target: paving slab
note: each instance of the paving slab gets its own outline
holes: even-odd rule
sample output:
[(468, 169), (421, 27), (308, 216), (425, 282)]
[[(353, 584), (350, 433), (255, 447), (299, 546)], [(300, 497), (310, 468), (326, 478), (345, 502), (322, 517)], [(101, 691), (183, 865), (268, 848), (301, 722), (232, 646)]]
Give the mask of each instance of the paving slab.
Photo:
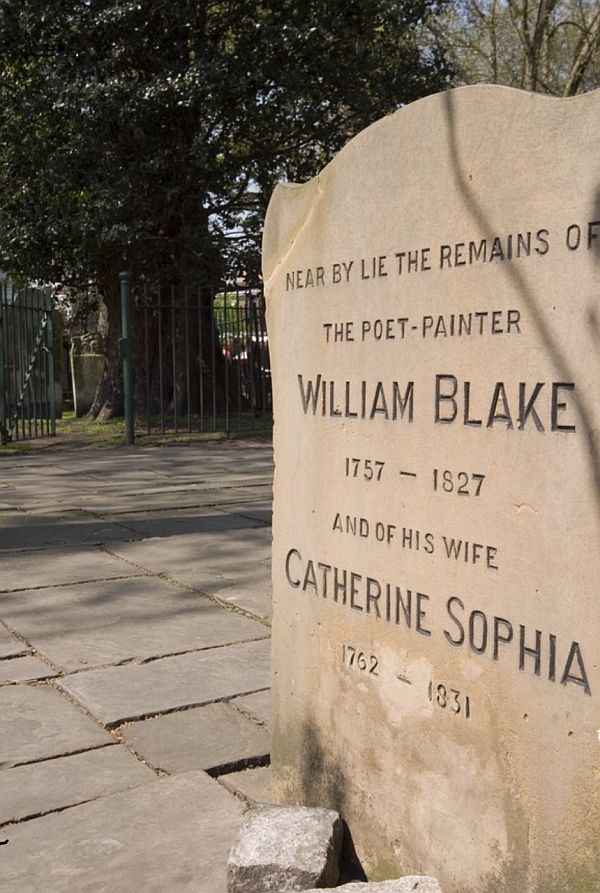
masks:
[(15, 685), (0, 688), (0, 767), (7, 766), (64, 755), (78, 751), (113, 743), (115, 738), (81, 710), (70, 702), (51, 685)]
[[(94, 546), (71, 546), (45, 549), (39, 552), (24, 551), (0, 556), (0, 592), (44, 586), (138, 575), (140, 570)], [(0, 600), (0, 617), (2, 613), (2, 605), (4, 600)]]
[(141, 665), (114, 667), (66, 676), (57, 683), (105, 725), (114, 725), (174, 710), (204, 704), (270, 687), (270, 641), (264, 640), (233, 645), (166, 658)]
[(37, 657), (30, 655), (10, 659), (0, 660), (0, 685), (38, 680), (52, 677), (57, 675), (56, 671)]
[[(29, 650), (27, 645), (26, 645), (8, 631), (4, 627), (0, 626), (0, 659), (12, 657), (27, 653)], [(1, 599), (0, 601), (0, 611), (1, 609)]]
[[(242, 609), (260, 618), (270, 621), (272, 617), (272, 588), (270, 566), (264, 566), (259, 568), (260, 572), (257, 579), (246, 581), (240, 583), (223, 580), (223, 585), (216, 585), (216, 581), (205, 581), (205, 587), (201, 591), (217, 596), (222, 602)], [(200, 581), (196, 583), (195, 578), (184, 576), (188, 579), (183, 578), (181, 582), (187, 582), (197, 588), (201, 588)]]
[(204, 477), (208, 474), (225, 476), (229, 474), (238, 477), (247, 476), (255, 480), (261, 475), (271, 475), (273, 466), (272, 447), (269, 443), (253, 445), (244, 440), (243, 444), (231, 442), (224, 444), (203, 445), (195, 456), (183, 450), (178, 453), (174, 450), (167, 452), (169, 448), (165, 449), (164, 457), (169, 459), (161, 466), (161, 470), (168, 475), (194, 474)]
[[(111, 523), (118, 523), (120, 529), (131, 531), (136, 538), (158, 537), (167, 538), (181, 534), (195, 535), (195, 536), (224, 531), (233, 531), (246, 527), (250, 528), (260, 526), (264, 523), (255, 518), (225, 512), (212, 507), (206, 509), (202, 508), (187, 510), (164, 512), (156, 516), (151, 515), (147, 517), (141, 514), (106, 516)], [(116, 536), (111, 539), (116, 540)]]
[(110, 664), (132, 659), (139, 660), (169, 654), (254, 639), (265, 635), (265, 627), (255, 621), (223, 608), (199, 594), (151, 576), (139, 576), (104, 582), (40, 589), (4, 595), (0, 609), (4, 620), (61, 669), (67, 671)]
[[(242, 808), (240, 798), (189, 765), (225, 769), (268, 754), (265, 698), (247, 693), (269, 687), (269, 641), (243, 641), (241, 621), (250, 640), (269, 635), (266, 627), (200, 596), (205, 592), (261, 618), (270, 610), (270, 492), (272, 461), (270, 444), (243, 442), (198, 445), (44, 453), (0, 459), (0, 615), (26, 639), (26, 645), (0, 625), (0, 668), (40, 670), (46, 656), (70, 676), (50, 684), (6, 684), (0, 688), (0, 823), (17, 819), (18, 825), (5, 825), (0, 840), (10, 839), (0, 850), (0, 889), (27, 891), (161, 890), (224, 893), (227, 856), (238, 831)], [(127, 741), (122, 745), (84, 711), (92, 703), (108, 722), (167, 713), (121, 727)], [(157, 780), (151, 769), (126, 750), (129, 734), (150, 762), (150, 755), (175, 778)], [(151, 577), (159, 572), (183, 583), (181, 587)], [(104, 670), (88, 668), (127, 662)], [(69, 701), (67, 687), (78, 688)], [(239, 704), (223, 703), (234, 696)]]
[(156, 777), (155, 773), (129, 753), (122, 745), (115, 745), (70, 756), (53, 759), (5, 770), (0, 775), (2, 794), (0, 798), (0, 824), (22, 820), (91, 800), (153, 781)]
[(10, 519), (8, 524), (4, 518), (4, 522), (0, 527), (0, 551), (10, 551), (20, 549), (33, 549), (50, 546), (84, 543), (104, 543), (126, 538), (133, 538), (136, 534), (128, 528), (119, 526), (114, 522), (101, 521), (81, 512), (75, 512), (50, 514), (42, 516), (26, 514), (22, 512), (15, 513)]
[(248, 769), (219, 776), (219, 780), (230, 790), (241, 794), (249, 800), (258, 803), (275, 803), (270, 791), (271, 771), (269, 766)]
[(157, 780), (132, 790), (115, 794), (45, 817), (6, 828), (3, 836), (9, 840), (2, 848), (0, 863), (0, 888), (25, 893), (40, 891), (47, 893), (106, 893), (117, 890), (157, 893), (226, 893), (226, 865), (229, 852), (241, 825), (243, 807), (234, 797), (201, 771)]
[(211, 595), (221, 594), (224, 589), (249, 589), (253, 587), (263, 587), (267, 584), (270, 598), (271, 582), (271, 575), (270, 562), (263, 560), (253, 560), (250, 555), (244, 568), (225, 564), (219, 571), (210, 555), (194, 561), (175, 564), (167, 572), (176, 579), (200, 589), (200, 582), (202, 586), (201, 591)]
[(224, 511), (271, 525), (272, 521), (272, 499), (267, 497), (260, 499), (251, 499), (235, 502), (230, 502), (222, 506)]
[(34, 480), (30, 483), (25, 482), (22, 478), (11, 486), (1, 491), (3, 501), (18, 511), (24, 514), (32, 508), (43, 504), (51, 506), (53, 501), (55, 506), (62, 500), (67, 500), (70, 494), (74, 495), (79, 491), (75, 488), (71, 489), (62, 481), (44, 481)]
[(213, 769), (253, 758), (262, 757), (270, 753), (270, 734), (266, 729), (245, 717), (228, 704), (219, 703), (162, 716), (125, 726), (121, 731), (124, 740), (147, 762), (172, 774), (193, 769)]
[(271, 689), (265, 691), (256, 693), (248, 696), (234, 699), (231, 703), (234, 706), (240, 708), (254, 719), (268, 726), (271, 724), (271, 703), (272, 705)]
[[(78, 494), (70, 499), (70, 503), (84, 509), (89, 509), (116, 517), (167, 511), (181, 508), (212, 507), (230, 503), (235, 504), (240, 502), (240, 491), (228, 488), (202, 487), (197, 484), (177, 484), (169, 487), (162, 482), (150, 488), (146, 487), (127, 493), (109, 493), (104, 489), (98, 494)], [(244, 494), (244, 499), (249, 502), (253, 499), (252, 495)]]
[(147, 538), (137, 542), (114, 543), (109, 547), (112, 553), (155, 572), (172, 571), (175, 577), (183, 578), (184, 573), (188, 579), (207, 571), (222, 574), (226, 572), (229, 579), (236, 568), (245, 573), (253, 562), (270, 560), (272, 538), (271, 529), (267, 527), (249, 527), (245, 529), (238, 529), (234, 537), (229, 531), (205, 532), (201, 538), (193, 534), (181, 534), (164, 539), (157, 537)]
[(229, 532), (204, 533), (201, 537), (185, 535), (172, 536), (165, 540), (154, 538), (134, 542), (114, 544), (110, 548), (115, 554), (133, 563), (136, 567), (167, 574), (171, 578), (209, 595), (214, 595), (259, 617), (270, 618), (272, 609), (271, 598), (271, 576), (270, 565), (271, 531), (269, 527), (238, 529), (234, 535)]

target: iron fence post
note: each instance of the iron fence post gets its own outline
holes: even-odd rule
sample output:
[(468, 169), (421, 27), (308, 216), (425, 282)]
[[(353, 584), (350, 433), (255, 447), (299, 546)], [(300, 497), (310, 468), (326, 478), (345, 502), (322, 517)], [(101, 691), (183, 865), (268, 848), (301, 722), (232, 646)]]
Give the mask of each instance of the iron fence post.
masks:
[(8, 440), (7, 417), (7, 404), (6, 395), (4, 341), (5, 341), (4, 330), (4, 315), (3, 311), (4, 303), (4, 285), (0, 282), (0, 444), (5, 444)]
[(123, 381), (125, 424), (125, 440), (127, 445), (134, 445), (134, 411), (133, 388), (131, 312), (131, 284), (132, 274), (128, 271), (124, 271), (119, 274), (121, 293), (122, 333), (121, 344), (121, 351), (123, 366)]
[(43, 293), (43, 304), (48, 316), (47, 317), (48, 321), (46, 329), (47, 361), (47, 378), (50, 432), (52, 436), (56, 436), (56, 401), (54, 375), (54, 332), (52, 315), (53, 309), (53, 304), (51, 292)]

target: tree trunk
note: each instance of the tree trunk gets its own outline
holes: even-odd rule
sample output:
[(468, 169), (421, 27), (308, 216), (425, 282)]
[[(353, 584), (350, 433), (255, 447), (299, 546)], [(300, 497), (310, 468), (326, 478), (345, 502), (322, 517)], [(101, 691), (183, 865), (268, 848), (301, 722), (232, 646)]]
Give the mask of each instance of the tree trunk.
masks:
[(97, 387), (95, 397), (87, 416), (91, 420), (104, 421), (116, 416), (122, 416), (124, 411), (123, 394), (122, 365), (120, 355), (121, 319), (120, 288), (117, 274), (109, 277), (101, 284), (100, 289), (107, 311), (107, 330), (104, 341), (106, 363), (103, 376)]

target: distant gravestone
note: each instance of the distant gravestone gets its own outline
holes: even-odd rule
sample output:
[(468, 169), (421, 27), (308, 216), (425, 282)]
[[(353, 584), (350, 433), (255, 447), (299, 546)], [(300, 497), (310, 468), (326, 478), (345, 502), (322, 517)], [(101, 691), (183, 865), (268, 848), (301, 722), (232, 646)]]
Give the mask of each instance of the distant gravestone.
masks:
[(102, 337), (94, 333), (89, 333), (82, 336), (73, 337), (71, 345), (70, 358), (75, 413), (78, 418), (87, 413), (93, 404), (97, 389), (102, 379), (106, 365), (106, 358), (103, 351)]
[(562, 101), (498, 87), (470, 87), (424, 99), (375, 124), (355, 138), (317, 178), (302, 186), (278, 186), (269, 208), (263, 247), (274, 392), (276, 466), (274, 536), (274, 783), (277, 800), (335, 807), (349, 823), (359, 855), (373, 879), (420, 873), (437, 877), (446, 893), (584, 893), (600, 890), (600, 92)]

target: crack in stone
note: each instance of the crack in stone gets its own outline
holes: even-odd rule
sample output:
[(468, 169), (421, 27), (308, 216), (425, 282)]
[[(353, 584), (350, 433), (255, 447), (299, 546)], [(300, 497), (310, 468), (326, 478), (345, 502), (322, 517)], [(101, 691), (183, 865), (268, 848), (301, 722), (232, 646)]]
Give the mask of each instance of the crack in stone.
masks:
[(104, 723), (104, 727), (109, 731), (117, 730), (129, 723), (145, 721), (164, 716), (199, 708), (213, 704), (220, 703), (226, 703), (235, 698), (247, 697), (247, 696), (268, 690), (268, 688), (263, 688), (242, 692), (237, 692), (227, 696), (209, 699), (178, 706), (170, 707), (161, 710), (135, 714)]
[(150, 770), (158, 777), (170, 777), (171, 773), (161, 768), (154, 765), (147, 760), (128, 742), (124, 738), (121, 730), (130, 724), (126, 723), (119, 727), (109, 730), (112, 735), (123, 748), (129, 752), (131, 756)]
[[(120, 793), (142, 787), (149, 782), (140, 782), (139, 784), (129, 785), (116, 791), (112, 791), (62, 806), (39, 811), (16, 819), (0, 822), (0, 828), (6, 829), (11, 826), (19, 825), (25, 822), (37, 819), (48, 815), (60, 813), (79, 806), (95, 802), (113, 794)], [(6, 844), (10, 841), (6, 839)]]
[[(149, 570), (142, 565), (132, 560), (119, 555), (111, 550), (107, 545), (101, 547), (103, 552), (124, 562), (132, 567), (139, 569), (145, 573), (139, 575), (153, 576), (170, 584), (202, 596), (221, 607), (231, 612), (251, 619), (270, 629), (271, 625), (269, 619), (253, 613), (246, 609), (228, 602), (213, 594), (207, 593), (199, 588), (171, 576), (165, 571), (157, 572)], [(226, 581), (226, 577), (214, 572), (208, 571), (214, 575)], [(268, 524), (264, 524), (252, 529), (258, 529), (262, 526), (272, 526)]]
[(255, 768), (267, 767), (270, 766), (270, 753), (258, 755), (243, 758), (203, 770), (211, 777), (216, 778), (237, 772)]
[(51, 686), (70, 703), (82, 712), (98, 726), (103, 729), (110, 732), (111, 728), (100, 721), (79, 701), (74, 697), (65, 689), (58, 684), (63, 680), (54, 678), (46, 681), (44, 684)]
[[(240, 715), (249, 720), (259, 727), (270, 730), (270, 724), (266, 721), (262, 720), (250, 712), (240, 704), (236, 703), (233, 699), (229, 704), (230, 707), (236, 710)], [(271, 689), (263, 689), (263, 691), (268, 691)]]
[(55, 675), (62, 675), (62, 670), (47, 657), (36, 649), (34, 645), (24, 636), (7, 623), (4, 619), (0, 618), (0, 628), (3, 628), (13, 636), (20, 642), (25, 645), (29, 654), (36, 657), (42, 662), (47, 664), (52, 670)]
[[(153, 662), (174, 657), (220, 649), (242, 644), (269, 640), (270, 636), (266, 635), (226, 642), (162, 654), (142, 658), (138, 656), (127, 657), (115, 662), (76, 668), (64, 671), (58, 669), (55, 675), (59, 680), (92, 672), (128, 666), (143, 666)], [(33, 683), (42, 680), (29, 680)]]
[(251, 638), (247, 638), (195, 648), (158, 655), (145, 658), (138, 662), (138, 665), (146, 665), (162, 659), (184, 655), (222, 649), (237, 645), (254, 642), (263, 641), (268, 641), (271, 636), (259, 636)]
[(118, 745), (119, 741), (108, 741), (104, 743), (70, 750), (44, 757), (38, 757), (33, 759), (21, 761), (10, 761), (0, 764), (0, 770), (5, 769), (18, 768), (24, 766), (35, 765), (39, 763), (44, 763), (97, 750)]
[(138, 579), (147, 576), (153, 576), (152, 572), (147, 572), (105, 578), (103, 577), (80, 580), (62, 583), (50, 583), (45, 585), (35, 586), (29, 586), (11, 589), (0, 589), (0, 594), (6, 594), (30, 591), (38, 591), (44, 589), (55, 589), (73, 586), (86, 585), (95, 583), (114, 582), (129, 579)]
[[(0, 549), (0, 555), (19, 555), (27, 553), (33, 553), (50, 551), (55, 550), (90, 548), (102, 548), (104, 544), (102, 541), (91, 540), (77, 543), (62, 541), (56, 541), (36, 547), (26, 547), (14, 549)], [(143, 538), (139, 536), (128, 539), (119, 540), (122, 543), (136, 542)], [(135, 532), (121, 524), (115, 522), (115, 526), (122, 528), (124, 532)]]
[[(268, 618), (253, 613), (247, 609), (237, 605), (230, 603), (216, 595), (205, 592), (198, 588), (171, 577), (162, 572), (155, 575), (167, 582), (185, 589), (208, 599), (219, 606), (231, 612), (253, 620), (270, 629), (271, 629), (271, 624)], [(227, 578), (222, 577), (220, 578), (227, 582)], [(221, 576), (218, 573), (214, 576)]]

